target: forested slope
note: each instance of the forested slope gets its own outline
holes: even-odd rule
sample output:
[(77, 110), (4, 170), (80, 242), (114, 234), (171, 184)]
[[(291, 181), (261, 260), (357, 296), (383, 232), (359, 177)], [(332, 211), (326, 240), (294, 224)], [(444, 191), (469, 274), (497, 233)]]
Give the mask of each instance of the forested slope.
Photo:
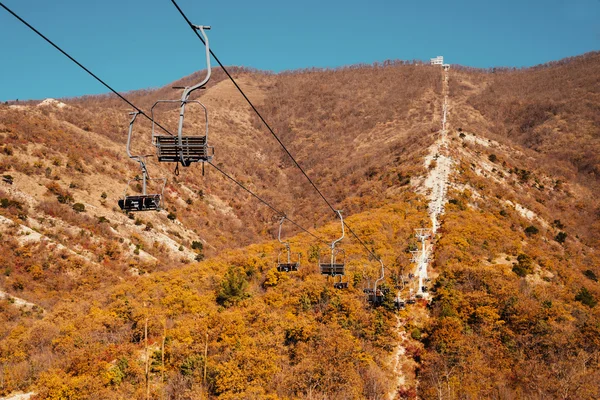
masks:
[[(196, 165), (173, 177), (171, 167), (149, 162), (150, 174), (169, 177), (166, 193), (166, 211), (125, 216), (115, 205), (137, 167), (124, 154), (127, 111), (111, 96), (62, 99), (67, 105), (10, 104), (0, 106), (0, 169), (5, 178), (0, 187), (1, 290), (35, 303), (38, 307), (19, 307), (11, 299), (0, 301), (0, 393), (35, 389), (38, 398), (145, 398), (147, 389), (151, 398), (293, 399), (298, 398), (417, 398), (598, 398), (600, 318), (597, 302), (600, 297), (600, 210), (597, 169), (599, 55), (591, 54), (524, 70), (482, 71), (459, 67), (450, 69), (447, 141), (436, 147), (442, 112), (442, 75), (438, 67), (390, 62), (384, 64), (272, 74), (240, 69), (233, 70), (237, 79), (290, 150), (365, 243), (386, 264), (385, 299), (378, 308), (368, 304), (363, 290), (379, 276), (379, 265), (349, 233), (340, 245), (346, 250), (349, 290), (333, 290), (333, 281), (317, 273), (318, 242), (286, 223), (283, 235), (303, 257), (299, 273), (278, 273), (274, 267), (280, 247), (275, 240), (278, 217), (209, 166), (204, 177)], [(198, 96), (209, 109), (216, 165), (327, 242), (339, 237), (339, 222), (285, 155), (233, 87), (218, 71), (211, 85)], [(451, 161), (449, 193), (433, 248), (429, 304), (423, 299), (396, 312), (393, 297), (410, 298), (411, 250), (418, 248), (413, 229), (430, 227), (424, 179), (436, 166), (440, 151)], [(156, 98), (177, 98), (176, 92), (165, 88), (129, 93), (132, 99), (147, 109)], [(137, 124), (133, 143), (137, 152), (151, 153), (148, 121)], [(178, 111), (166, 106), (156, 118), (173, 128)], [(190, 129), (203, 129), (203, 117), (190, 114)], [(392, 361), (399, 353), (404, 358), (399, 368)]]

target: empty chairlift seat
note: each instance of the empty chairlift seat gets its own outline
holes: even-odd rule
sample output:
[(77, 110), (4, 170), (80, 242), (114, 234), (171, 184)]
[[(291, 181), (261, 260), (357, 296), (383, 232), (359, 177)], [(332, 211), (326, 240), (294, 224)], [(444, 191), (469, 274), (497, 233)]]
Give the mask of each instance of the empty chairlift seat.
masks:
[(321, 262), (320, 264), (319, 262), (320, 270), (321, 274), (325, 275), (334, 276), (341, 276), (345, 275), (345, 264), (343, 263), (325, 263)]
[[(286, 216), (282, 216), (279, 223), (279, 229), (278, 238), (279, 242), (284, 246), (279, 252), (277, 259), (277, 272), (293, 272), (298, 271), (300, 265), (300, 261), (301, 255), (299, 252), (297, 255), (297, 261), (295, 262), (292, 261), (292, 256), (289, 242), (285, 241), (282, 241), (281, 236), (283, 222), (287, 219)], [(281, 256), (285, 253), (285, 257)], [(286, 261), (282, 261), (283, 258)]]
[(194, 162), (210, 162), (214, 153), (214, 148), (207, 146), (207, 136), (181, 136), (181, 144), (179, 144), (179, 136), (162, 135), (154, 137), (154, 143), (157, 149), (158, 162), (184, 162), (188, 164)]
[[(147, 211), (159, 211), (162, 207), (162, 201), (164, 190), (166, 183), (166, 178), (155, 178), (153, 179), (148, 176), (148, 172), (145, 161), (146, 155), (133, 155), (131, 152), (131, 142), (133, 126), (139, 112), (130, 113), (133, 117), (130, 122), (129, 127), (127, 144), (126, 149), (128, 157), (139, 164), (142, 176), (134, 178), (127, 183), (127, 187), (122, 198), (118, 200), (118, 204), (121, 210), (128, 212)], [(152, 183), (157, 181), (162, 182), (162, 188), (160, 193), (147, 193), (147, 186), (149, 182)], [(138, 182), (142, 193), (134, 195), (127, 195), (128, 188), (132, 182)]]
[[(342, 278), (345, 274), (345, 251), (342, 249), (336, 249), (336, 244), (343, 239), (345, 235), (343, 218), (340, 210), (337, 210), (336, 213), (340, 219), (342, 231), (342, 235), (340, 238), (333, 241), (330, 246), (330, 253), (326, 254), (322, 257), (319, 250), (319, 270), (322, 275), (335, 277), (340, 276), (340, 282), (334, 282), (334, 288), (339, 289), (346, 289), (348, 286), (348, 282), (342, 282)], [(339, 257), (341, 252), (342, 257)]]
[[(205, 88), (211, 76), (210, 53), (208, 37), (204, 31), (211, 28), (208, 26), (201, 26), (193, 25), (194, 29), (199, 31), (203, 38), (205, 44), (206, 70), (206, 76), (199, 82), (191, 86), (182, 88), (183, 90), (180, 100), (158, 100), (153, 106), (151, 110), (152, 114), (152, 131), (153, 143), (156, 147), (158, 160), (160, 162), (171, 162), (180, 163), (186, 167), (196, 162), (211, 162), (214, 154), (214, 149), (208, 145), (208, 135), (209, 129), (208, 112), (205, 106), (199, 100), (190, 100), (190, 95), (198, 89)], [(161, 103), (179, 103), (179, 119), (177, 135), (160, 135), (156, 134), (154, 108)], [(186, 107), (197, 104), (204, 110), (205, 127), (204, 131), (204, 135), (186, 135), (184, 132)], [(186, 130), (191, 128), (187, 126)]]
[(278, 272), (293, 272), (298, 271), (299, 267), (299, 263), (278, 263), (277, 268)]
[(118, 201), (118, 204), (121, 210), (126, 211), (155, 211), (161, 209), (161, 194), (152, 194), (150, 195), (126, 196), (125, 198)]
[(348, 282), (335, 282), (334, 284), (334, 288), (337, 289), (347, 289), (348, 287)]

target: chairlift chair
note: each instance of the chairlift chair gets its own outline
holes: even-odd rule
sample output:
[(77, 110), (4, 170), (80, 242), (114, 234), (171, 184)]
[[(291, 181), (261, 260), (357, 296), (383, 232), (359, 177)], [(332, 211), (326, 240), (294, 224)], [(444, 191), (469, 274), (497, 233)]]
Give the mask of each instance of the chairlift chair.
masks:
[(386, 289), (382, 290), (383, 289), (378, 288), (378, 284), (384, 279), (385, 275), (385, 268), (382, 260), (378, 259), (381, 265), (381, 274), (379, 278), (375, 282), (373, 288), (369, 290), (367, 294), (369, 303), (376, 305), (382, 304), (385, 294), (390, 290)]
[(397, 297), (394, 301), (395, 308), (398, 310), (404, 309), (406, 304), (406, 302)]
[[(207, 68), (207, 73), (203, 80), (197, 84), (189, 87), (185, 87), (180, 100), (159, 100), (152, 106), (152, 142), (156, 146), (158, 159), (159, 162), (172, 162), (179, 163), (183, 166), (188, 167), (194, 162), (210, 162), (214, 154), (214, 148), (208, 145), (208, 113), (206, 107), (200, 102), (196, 100), (189, 100), (190, 94), (194, 91), (204, 87), (209, 81), (211, 74), (210, 54), (209, 41), (204, 30), (209, 30), (211, 26), (203, 26), (193, 25), (194, 29), (199, 30), (204, 39)], [(179, 103), (180, 107), (178, 130), (177, 136), (173, 135), (160, 135), (155, 132), (154, 113), (154, 108), (161, 103)], [(204, 135), (189, 135), (183, 133), (186, 107), (189, 104), (198, 104), (204, 110), (205, 122), (205, 130)]]
[(342, 281), (342, 277), (340, 274), (340, 281), (338, 282), (334, 282), (334, 288), (337, 289), (347, 289), (349, 284), (347, 281)]
[[(166, 178), (157, 178), (153, 179), (149, 177), (145, 161), (146, 155), (131, 155), (131, 141), (133, 126), (139, 112), (134, 112), (129, 114), (133, 116), (129, 125), (128, 138), (126, 147), (128, 156), (139, 163), (142, 173), (141, 179), (139, 176), (129, 181), (124, 193), (123, 198), (118, 200), (118, 204), (121, 210), (129, 212), (146, 211), (160, 211), (163, 207), (163, 196), (166, 183)], [(127, 189), (133, 181), (142, 182), (142, 195), (127, 196)], [(147, 194), (147, 185), (148, 181), (157, 181), (162, 182), (162, 186), (161, 193)]]
[[(337, 243), (341, 241), (344, 237), (345, 233), (344, 229), (343, 218), (340, 211), (338, 209), (337, 213), (340, 218), (341, 222), (342, 230), (342, 235), (340, 238), (333, 241), (330, 246), (331, 251), (330, 255), (326, 255), (326, 256), (322, 258), (319, 250), (319, 263), (320, 273), (324, 275), (333, 276), (341, 276), (345, 275), (345, 251), (342, 249), (336, 249), (335, 247)], [(342, 262), (339, 262), (339, 254), (342, 254)]]
[[(289, 242), (285, 242), (281, 240), (281, 232), (283, 223), (286, 218), (287, 217), (283, 216), (280, 221), (279, 225), (279, 229), (278, 238), (279, 242), (284, 245), (284, 249), (279, 250), (277, 265), (277, 270), (280, 272), (287, 272), (298, 271), (300, 264), (300, 259), (301, 255), (299, 252), (296, 263), (291, 261), (291, 252)], [(287, 256), (287, 262), (281, 262), (281, 255), (285, 248)]]

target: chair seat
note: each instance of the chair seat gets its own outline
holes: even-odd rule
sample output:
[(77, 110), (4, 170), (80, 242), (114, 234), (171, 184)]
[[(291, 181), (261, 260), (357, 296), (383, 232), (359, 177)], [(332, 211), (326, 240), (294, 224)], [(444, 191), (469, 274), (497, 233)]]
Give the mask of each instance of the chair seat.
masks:
[(377, 304), (381, 304), (383, 300), (383, 296), (379, 294), (369, 294), (368, 296), (368, 300), (370, 303)]
[(211, 147), (207, 146), (206, 136), (183, 136), (181, 145), (180, 146), (178, 136), (172, 136), (164, 135), (154, 137), (154, 143), (157, 148), (157, 154), (159, 162), (180, 162), (183, 158), (187, 163), (204, 161), (202, 162), (207, 162), (212, 160)]
[(299, 263), (279, 263), (277, 266), (278, 273), (279, 272), (285, 272), (298, 271), (299, 265)]
[(405, 302), (403, 301), (399, 301), (397, 299), (394, 303), (396, 308), (399, 309), (403, 309), (405, 306)]
[(320, 263), (319, 265), (321, 274), (326, 275), (336, 276), (339, 275), (345, 275), (345, 264), (339, 263), (333, 263), (335, 264), (327, 263)]
[(145, 211), (160, 210), (161, 198), (161, 194), (152, 194), (150, 195), (126, 196), (125, 198), (118, 201), (118, 204), (121, 209), (125, 211)]

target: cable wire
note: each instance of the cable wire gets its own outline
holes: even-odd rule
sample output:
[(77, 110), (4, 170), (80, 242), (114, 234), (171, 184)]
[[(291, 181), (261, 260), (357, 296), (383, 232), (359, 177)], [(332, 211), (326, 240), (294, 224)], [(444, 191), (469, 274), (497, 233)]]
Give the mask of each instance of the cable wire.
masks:
[[(16, 18), (39, 36), (68, 58), (86, 72), (124, 101), (149, 120), (152, 121), (152, 118), (145, 114), (143, 110), (140, 109), (122, 95), (115, 90), (104, 81), (79, 62), (62, 49), (52, 41), (31, 25), (23, 19), (1, 2), (0, 1), (0, 6)], [(155, 122), (155, 124), (167, 133), (172, 135), (174, 135), (165, 128), (159, 124)]]
[[(212, 56), (222, 69), (256, 114), (292, 161), (310, 183), (314, 189), (333, 212), (337, 215), (337, 211), (327, 199), (293, 156), (261, 114), (234, 79), (223, 64), (218, 58), (211, 48), (209, 49)], [(170, 0), (201, 42), (206, 45), (204, 40), (187, 16), (179, 6), (175, 0)], [(344, 224), (349, 231), (371, 256), (377, 260), (380, 260), (358, 236), (345, 221)]]
[(316, 239), (326, 244), (329, 243), (312, 233), (294, 221), (289, 218), (286, 214), (278, 210), (269, 203), (261, 198), (255, 194), (241, 183), (232, 177), (217, 166), (211, 162), (207, 163), (213, 167), (227, 178), (232, 181), (244, 190), (264, 204), (281, 217), (285, 217), (289, 222), (297, 227), (306, 233), (312, 236)]
[[(6, 6), (0, 1), (0, 6), (3, 8), (25, 25), (46, 41), (90, 75), (118, 96), (122, 100), (132, 107), (149, 120), (154, 123), (168, 133), (172, 135), (168, 130), (164, 128), (146, 114), (134, 104), (116, 91), (110, 86), (96, 75), (63, 50), (57, 45)], [(277, 214), (281, 216), (285, 216), (288, 221), (300, 229), (322, 242), (328, 243), (294, 221), (290, 219), (282, 212), (273, 207), (273, 206), (254, 193), (217, 166), (209, 162), (209, 164), (226, 177), (231, 180), (261, 202), (267, 206)]]

